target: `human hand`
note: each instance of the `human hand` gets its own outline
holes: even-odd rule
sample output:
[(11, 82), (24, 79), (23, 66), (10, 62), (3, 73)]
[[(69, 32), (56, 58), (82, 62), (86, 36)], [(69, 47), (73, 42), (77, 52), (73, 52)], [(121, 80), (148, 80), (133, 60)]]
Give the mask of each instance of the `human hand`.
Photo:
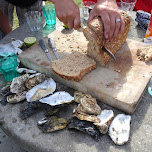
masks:
[(104, 29), (104, 35), (106, 39), (106, 42), (108, 42), (110, 41), (119, 34), (123, 32), (125, 27), (125, 25), (123, 20), (119, 12), (119, 10), (115, 1), (116, 0), (99, 0), (96, 4), (92, 11), (91, 10), (88, 22), (90, 22), (94, 17), (99, 16), (101, 17), (103, 23)]
[(73, 29), (73, 28), (77, 30), (80, 26), (81, 23), (80, 18), (80, 12), (78, 7), (74, 2), (73, 0), (55, 0), (54, 3), (55, 5), (56, 15), (60, 21), (64, 23), (66, 26), (67, 24), (69, 29)]

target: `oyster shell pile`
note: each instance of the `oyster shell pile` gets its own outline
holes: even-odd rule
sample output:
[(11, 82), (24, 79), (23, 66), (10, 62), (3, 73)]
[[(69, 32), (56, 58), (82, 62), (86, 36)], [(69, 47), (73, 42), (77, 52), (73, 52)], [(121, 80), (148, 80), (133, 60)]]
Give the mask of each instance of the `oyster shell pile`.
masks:
[(114, 119), (111, 124), (109, 128), (109, 135), (115, 144), (119, 145), (123, 145), (125, 143), (129, 140), (130, 128), (131, 117), (130, 115), (118, 114)]
[(67, 126), (68, 123), (66, 119), (62, 118), (59, 118), (55, 116), (52, 116), (48, 118), (43, 118), (42, 120), (38, 121), (38, 124), (37, 124), (40, 130), (41, 130), (46, 133), (48, 133), (63, 129)]
[[(81, 93), (75, 92), (76, 94), (74, 96), (77, 101), (78, 103), (79, 101), (79, 104), (75, 109), (73, 113), (73, 116), (77, 117), (78, 119), (83, 120), (99, 123), (100, 121), (98, 117), (95, 115), (99, 115), (101, 113), (101, 109), (97, 103), (96, 99), (91, 97), (92, 96), (88, 94), (84, 94), (82, 95)], [(78, 96), (79, 94), (80, 96), (80, 97)]]
[(66, 103), (69, 103), (73, 100), (75, 99), (68, 93), (64, 91), (59, 91), (55, 93), (54, 94), (49, 96), (45, 98), (43, 98), (39, 100), (40, 102), (48, 104), (52, 106), (58, 105)]
[(37, 85), (27, 92), (26, 97), (27, 101), (30, 102), (39, 100), (44, 97), (52, 93), (56, 90), (56, 85), (55, 81), (51, 78), (48, 79)]

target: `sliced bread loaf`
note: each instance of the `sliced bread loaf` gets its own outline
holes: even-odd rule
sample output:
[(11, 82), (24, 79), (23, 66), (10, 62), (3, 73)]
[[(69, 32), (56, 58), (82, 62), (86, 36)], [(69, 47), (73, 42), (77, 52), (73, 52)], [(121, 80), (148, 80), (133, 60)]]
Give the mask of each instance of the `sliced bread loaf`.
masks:
[(87, 72), (88, 74), (91, 70), (96, 68), (96, 62), (85, 54), (80, 52), (75, 52), (77, 51), (73, 52), (69, 55), (63, 59), (61, 59), (53, 61), (52, 66), (53, 71), (61, 77), (65, 79), (76, 81), (80, 81)]
[(106, 52), (102, 50), (102, 48), (103, 46), (110, 50), (114, 55), (123, 44), (126, 40), (129, 31), (130, 23), (130, 18), (128, 14), (123, 11), (120, 11), (121, 15), (125, 23), (125, 29), (124, 33), (121, 34), (117, 36), (114, 40), (107, 43), (105, 43), (104, 33), (102, 21), (99, 17), (94, 18), (88, 25), (89, 28), (84, 29), (83, 31), (84, 35), (87, 39), (89, 41), (87, 53), (89, 56), (93, 58), (103, 66), (105, 66), (111, 58)]

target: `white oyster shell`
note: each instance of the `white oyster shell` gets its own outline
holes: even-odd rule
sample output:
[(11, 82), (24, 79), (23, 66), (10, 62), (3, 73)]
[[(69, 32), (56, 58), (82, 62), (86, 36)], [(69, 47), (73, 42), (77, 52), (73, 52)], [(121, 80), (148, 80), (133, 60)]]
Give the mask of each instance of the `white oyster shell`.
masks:
[(15, 47), (17, 48), (21, 48), (23, 46), (24, 42), (20, 40), (18, 40), (12, 39), (12, 40), (11, 44)]
[(107, 133), (108, 129), (113, 117), (114, 117), (114, 114), (112, 110), (103, 110), (100, 115), (96, 116), (100, 119), (100, 123), (94, 123), (94, 125), (96, 125), (100, 132), (103, 134)]
[(36, 71), (25, 68), (18, 68), (17, 71), (19, 73), (24, 73), (22, 72), (26, 73), (30, 73), (32, 74), (36, 73)]
[(39, 100), (44, 97), (52, 93), (56, 90), (56, 85), (55, 81), (51, 78), (48, 78), (50, 79), (44, 81), (38, 85), (34, 87), (30, 90), (29, 90), (26, 95), (26, 99), (29, 103), (30, 102), (34, 101)]
[(58, 105), (71, 102), (73, 99), (74, 101), (74, 97), (73, 97), (68, 93), (64, 91), (59, 91), (55, 93), (54, 94), (49, 96), (49, 97), (44, 98), (38, 101), (40, 101), (40, 102), (48, 104), (52, 106)]
[(123, 145), (125, 143), (129, 140), (130, 128), (131, 117), (130, 115), (118, 114), (114, 119), (111, 124), (109, 128), (109, 135), (115, 144), (119, 145)]

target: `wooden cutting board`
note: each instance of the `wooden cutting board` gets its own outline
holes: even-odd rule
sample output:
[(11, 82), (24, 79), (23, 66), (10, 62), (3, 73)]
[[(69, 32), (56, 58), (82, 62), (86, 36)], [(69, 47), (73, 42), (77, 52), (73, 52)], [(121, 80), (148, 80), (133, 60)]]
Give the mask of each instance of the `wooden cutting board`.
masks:
[[(20, 60), (25, 67), (38, 71), (45, 74), (50, 77), (59, 82), (76, 90), (82, 91), (82, 92), (91, 94), (92, 96), (96, 98), (100, 101), (119, 109), (128, 113), (132, 114), (135, 110), (137, 106), (140, 101), (140, 98), (145, 89), (148, 82), (152, 74), (152, 62), (146, 63), (139, 61), (136, 55), (136, 49), (146, 45), (143, 43), (132, 40), (127, 40), (119, 50), (116, 54), (117, 61), (116, 59), (115, 63), (113, 59), (109, 60), (111, 61), (104, 67), (98, 65), (96, 69), (85, 75), (82, 80), (78, 82), (65, 80), (66, 79), (61, 78), (52, 71), (50, 62), (40, 47), (38, 43), (29, 48), (19, 55)], [(73, 51), (79, 51), (86, 52), (87, 48), (87, 41), (84, 36), (82, 32), (76, 31), (63, 30), (61, 31), (56, 31), (50, 34), (48, 37), (54, 37), (56, 42), (57, 47), (60, 58), (64, 58), (67, 55)], [(54, 60), (55, 58), (50, 48), (49, 50)], [(45, 40), (48, 47), (47, 39)]]

